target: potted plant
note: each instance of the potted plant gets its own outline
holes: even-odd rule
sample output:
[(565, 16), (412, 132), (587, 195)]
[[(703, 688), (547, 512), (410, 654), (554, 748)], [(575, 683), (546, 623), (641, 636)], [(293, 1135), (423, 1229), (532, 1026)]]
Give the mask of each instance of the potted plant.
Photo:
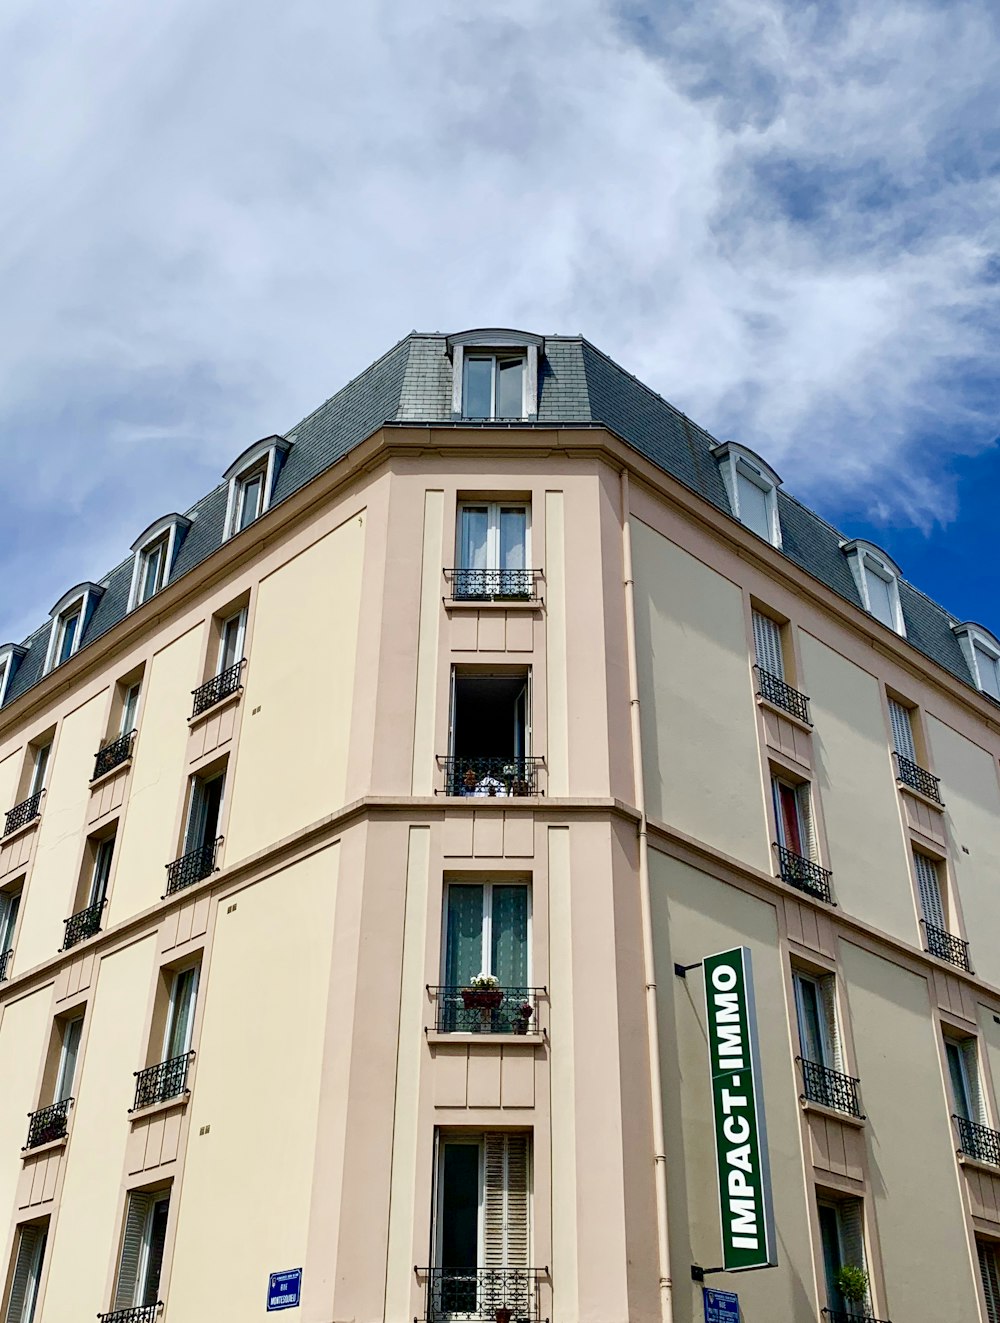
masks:
[(503, 1002), (504, 993), (497, 978), (492, 975), (481, 972), (470, 980), (469, 986), (462, 989), (463, 1002), (466, 1009), (497, 1010)]
[[(866, 1318), (869, 1286), (869, 1275), (863, 1268), (855, 1265), (844, 1265), (838, 1270), (835, 1280), (837, 1288), (848, 1305), (848, 1312), (857, 1317)], [(856, 1314), (854, 1307), (859, 1307), (861, 1312)]]
[(497, 1307), (495, 1310), (495, 1319), (496, 1323), (511, 1323), (512, 1311), (509, 1307)]
[(533, 1007), (530, 1002), (523, 1002), (517, 1009), (516, 1016), (512, 1025), (514, 1032), (522, 1035), (527, 1033), (529, 1022), (533, 1014)]

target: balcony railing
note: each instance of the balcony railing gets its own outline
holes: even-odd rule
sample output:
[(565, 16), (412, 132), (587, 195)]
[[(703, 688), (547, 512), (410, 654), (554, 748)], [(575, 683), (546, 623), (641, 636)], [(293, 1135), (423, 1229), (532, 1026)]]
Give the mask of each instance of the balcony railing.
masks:
[(135, 1098), (132, 1111), (177, 1097), (188, 1092), (187, 1081), (190, 1063), (194, 1056), (194, 1051), (189, 1051), (134, 1073), (136, 1081)]
[(539, 1318), (538, 1284), (541, 1277), (547, 1274), (545, 1269), (430, 1268), (419, 1272), (427, 1277), (426, 1323), (436, 1323), (444, 1318), (481, 1321), (485, 1323), (535, 1323)]
[(956, 1115), (952, 1118), (956, 1123), (959, 1135), (959, 1152), (976, 1160), (1000, 1167), (1000, 1133), (988, 1127)]
[(516, 987), (500, 987), (493, 989), (476, 989), (465, 986), (428, 986), (428, 992), (435, 1001), (435, 1028), (438, 1032), (462, 1033), (538, 1035), (541, 1031), (538, 1022), (538, 1002), (546, 988)]
[(99, 1323), (155, 1323), (158, 1311), (162, 1306), (163, 1301), (158, 1301), (154, 1304), (135, 1306), (98, 1314)]
[(137, 730), (133, 729), (114, 740), (104, 745), (95, 756), (95, 765), (92, 780), (95, 780), (131, 759)]
[(216, 858), (219, 847), (223, 840), (221, 836), (188, 852), (166, 866), (167, 874), (167, 885), (164, 898), (205, 878), (216, 870)]
[(5, 981), (7, 977), (8, 970), (13, 954), (13, 950), (11, 949), (0, 953), (0, 982)]
[(809, 707), (809, 698), (792, 687), (780, 678), (756, 664), (753, 669), (757, 672), (757, 695), (792, 715), (807, 724), (812, 725)]
[(68, 950), (77, 944), (97, 934), (100, 930), (102, 913), (107, 901), (102, 899), (64, 920), (65, 929), (62, 950)]
[(858, 1094), (859, 1079), (798, 1056), (802, 1070), (804, 1089), (801, 1098), (861, 1119), (865, 1118), (861, 1111)]
[(73, 1103), (73, 1098), (66, 1098), (29, 1114), (29, 1130), (24, 1150), (29, 1150), (65, 1137), (68, 1131), (68, 1112)]
[(896, 751), (894, 755), (897, 765), (897, 779), (904, 784), (940, 804), (944, 805), (940, 795), (940, 779), (925, 769)]
[(971, 966), (969, 954), (969, 943), (938, 927), (925, 921), (921, 920), (925, 932), (926, 948), (929, 953), (949, 962), (966, 971), (971, 973)]
[(781, 879), (800, 890), (828, 903), (833, 903), (830, 883), (831, 871), (822, 867), (811, 860), (797, 854), (775, 842), (773, 847), (777, 852)]
[(4, 836), (8, 835), (30, 822), (39, 816), (42, 797), (44, 796), (45, 790), (41, 789), (14, 807), (6, 813), (4, 832)]
[(244, 657), (193, 691), (193, 700), (192, 717), (196, 717), (241, 688), (241, 673), (247, 661)]
[(823, 1319), (830, 1323), (889, 1323), (889, 1321), (877, 1319), (867, 1310), (863, 1308), (859, 1311), (837, 1310), (825, 1308), (821, 1311)]
[(541, 573), (537, 570), (527, 569), (476, 569), (454, 568), (444, 571), (452, 586), (452, 599), (458, 601), (537, 601), (537, 583)]
[(440, 759), (445, 771), (445, 794), (456, 796), (495, 797), (520, 797), (538, 795), (538, 771), (543, 759), (536, 757), (490, 756), (459, 756)]

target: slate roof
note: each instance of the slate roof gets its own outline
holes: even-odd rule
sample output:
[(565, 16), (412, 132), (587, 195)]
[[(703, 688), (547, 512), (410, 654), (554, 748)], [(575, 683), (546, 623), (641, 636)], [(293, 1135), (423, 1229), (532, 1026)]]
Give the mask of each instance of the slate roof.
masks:
[[(656, 465), (729, 516), (730, 506), (718, 464), (710, 453), (717, 440), (582, 337), (545, 337), (539, 368), (538, 425), (604, 425)], [(277, 476), (271, 506), (281, 502), (338, 461), (384, 424), (453, 423), (451, 366), (444, 334), (410, 334), (285, 434), (293, 444)], [(864, 607), (841, 545), (840, 533), (780, 488), (778, 498), (784, 555), (854, 606)], [(951, 626), (958, 621), (903, 579), (899, 586), (908, 643), (964, 683), (973, 684), (965, 657)], [(185, 513), (192, 522), (175, 552), (169, 580), (174, 582), (221, 546), (228, 487), (223, 482)], [(85, 628), (80, 647), (90, 644), (125, 617), (131, 581), (132, 555), (98, 581), (105, 591)], [(7, 686), (5, 706), (40, 680), (51, 624), (48, 619), (21, 644), (28, 649)], [(486, 429), (510, 424), (481, 424)]]

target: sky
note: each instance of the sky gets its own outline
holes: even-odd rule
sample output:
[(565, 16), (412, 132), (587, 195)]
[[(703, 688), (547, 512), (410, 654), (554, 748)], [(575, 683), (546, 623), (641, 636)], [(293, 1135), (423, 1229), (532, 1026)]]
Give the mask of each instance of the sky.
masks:
[(0, 643), (22, 639), (75, 582), (103, 577), (154, 517), (191, 506), (251, 440), (287, 429), (411, 329), (442, 331), (501, 324), (543, 333), (582, 334), (713, 432), (759, 451), (789, 488), (845, 532), (883, 545), (909, 579), (956, 614), (1000, 632), (1000, 593), (995, 572), (1000, 254), (1000, 10), (987, 3), (695, 0), (510, 0), (495, 9), (458, 0), (283, 0), (161, 0), (6, 0), (0, 18), (0, 502)]

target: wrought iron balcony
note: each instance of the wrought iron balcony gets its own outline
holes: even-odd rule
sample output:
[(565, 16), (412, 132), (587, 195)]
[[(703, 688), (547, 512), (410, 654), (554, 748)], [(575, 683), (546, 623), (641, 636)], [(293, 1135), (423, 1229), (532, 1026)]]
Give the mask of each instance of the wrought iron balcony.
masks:
[(925, 932), (926, 948), (928, 952), (961, 968), (968, 972), (972, 972), (969, 954), (969, 943), (940, 928), (925, 921), (921, 920)]
[(65, 951), (100, 932), (100, 926), (102, 913), (107, 901), (103, 899), (65, 919), (64, 941), (61, 949)]
[(825, 1308), (821, 1311), (823, 1319), (830, 1323), (889, 1323), (889, 1321), (877, 1319), (868, 1311), (864, 1309), (860, 1312)]
[(831, 871), (822, 867), (811, 860), (797, 854), (775, 842), (772, 847), (778, 852), (779, 872), (782, 880), (800, 890), (828, 903), (833, 904), (830, 883)]
[(221, 836), (188, 852), (166, 866), (167, 874), (167, 885), (164, 898), (205, 878), (216, 870), (216, 858), (219, 847), (223, 840)]
[(444, 570), (452, 585), (452, 598), (456, 601), (537, 601), (537, 584), (541, 571), (529, 569), (476, 569), (454, 568)]
[(491, 756), (459, 756), (440, 759), (445, 771), (445, 794), (456, 796), (497, 797), (520, 797), (537, 795), (538, 770), (543, 760), (537, 757)]
[(792, 687), (779, 677), (755, 664), (754, 669), (757, 673), (757, 696), (773, 704), (807, 724), (812, 725), (809, 707), (809, 698)]
[(952, 1118), (956, 1123), (959, 1135), (959, 1152), (976, 1160), (1000, 1167), (1000, 1133), (988, 1127), (956, 1115)]
[(155, 1323), (158, 1311), (162, 1308), (163, 1301), (158, 1301), (154, 1304), (135, 1306), (97, 1314), (99, 1323)]
[(804, 1090), (800, 1096), (804, 1099), (864, 1120), (858, 1097), (858, 1079), (802, 1057), (797, 1057), (802, 1069)]
[(535, 1323), (539, 1318), (538, 1283), (548, 1271), (529, 1268), (518, 1269), (460, 1268), (419, 1269), (419, 1275), (427, 1277), (426, 1323), (452, 1318), (490, 1323)]
[(192, 717), (196, 717), (240, 689), (242, 671), (247, 662), (244, 657), (193, 691), (193, 700)]
[(4, 835), (8, 835), (30, 822), (39, 816), (42, 798), (46, 790), (41, 789), (14, 807), (6, 813)]
[(130, 760), (132, 756), (134, 740), (137, 732), (133, 729), (114, 740), (104, 745), (95, 756), (95, 768), (91, 779), (94, 780)]
[(190, 1063), (194, 1056), (194, 1051), (189, 1051), (134, 1073), (136, 1081), (135, 1099), (131, 1112), (188, 1093), (187, 1080)]
[(939, 790), (940, 779), (898, 752), (894, 752), (897, 765), (897, 779), (904, 784), (931, 799), (937, 803), (943, 805)]
[(6, 981), (8, 969), (13, 955), (13, 950), (11, 949), (0, 953), (0, 982)]
[(436, 1002), (434, 1028), (439, 1032), (462, 1033), (538, 1035), (541, 1031), (538, 1022), (538, 999), (546, 992), (545, 988), (517, 987), (500, 987), (493, 989), (478, 989), (465, 986), (428, 986), (428, 992)]
[(68, 1131), (68, 1112), (73, 1103), (73, 1098), (66, 1098), (29, 1114), (29, 1130), (24, 1150), (29, 1150), (65, 1137)]

